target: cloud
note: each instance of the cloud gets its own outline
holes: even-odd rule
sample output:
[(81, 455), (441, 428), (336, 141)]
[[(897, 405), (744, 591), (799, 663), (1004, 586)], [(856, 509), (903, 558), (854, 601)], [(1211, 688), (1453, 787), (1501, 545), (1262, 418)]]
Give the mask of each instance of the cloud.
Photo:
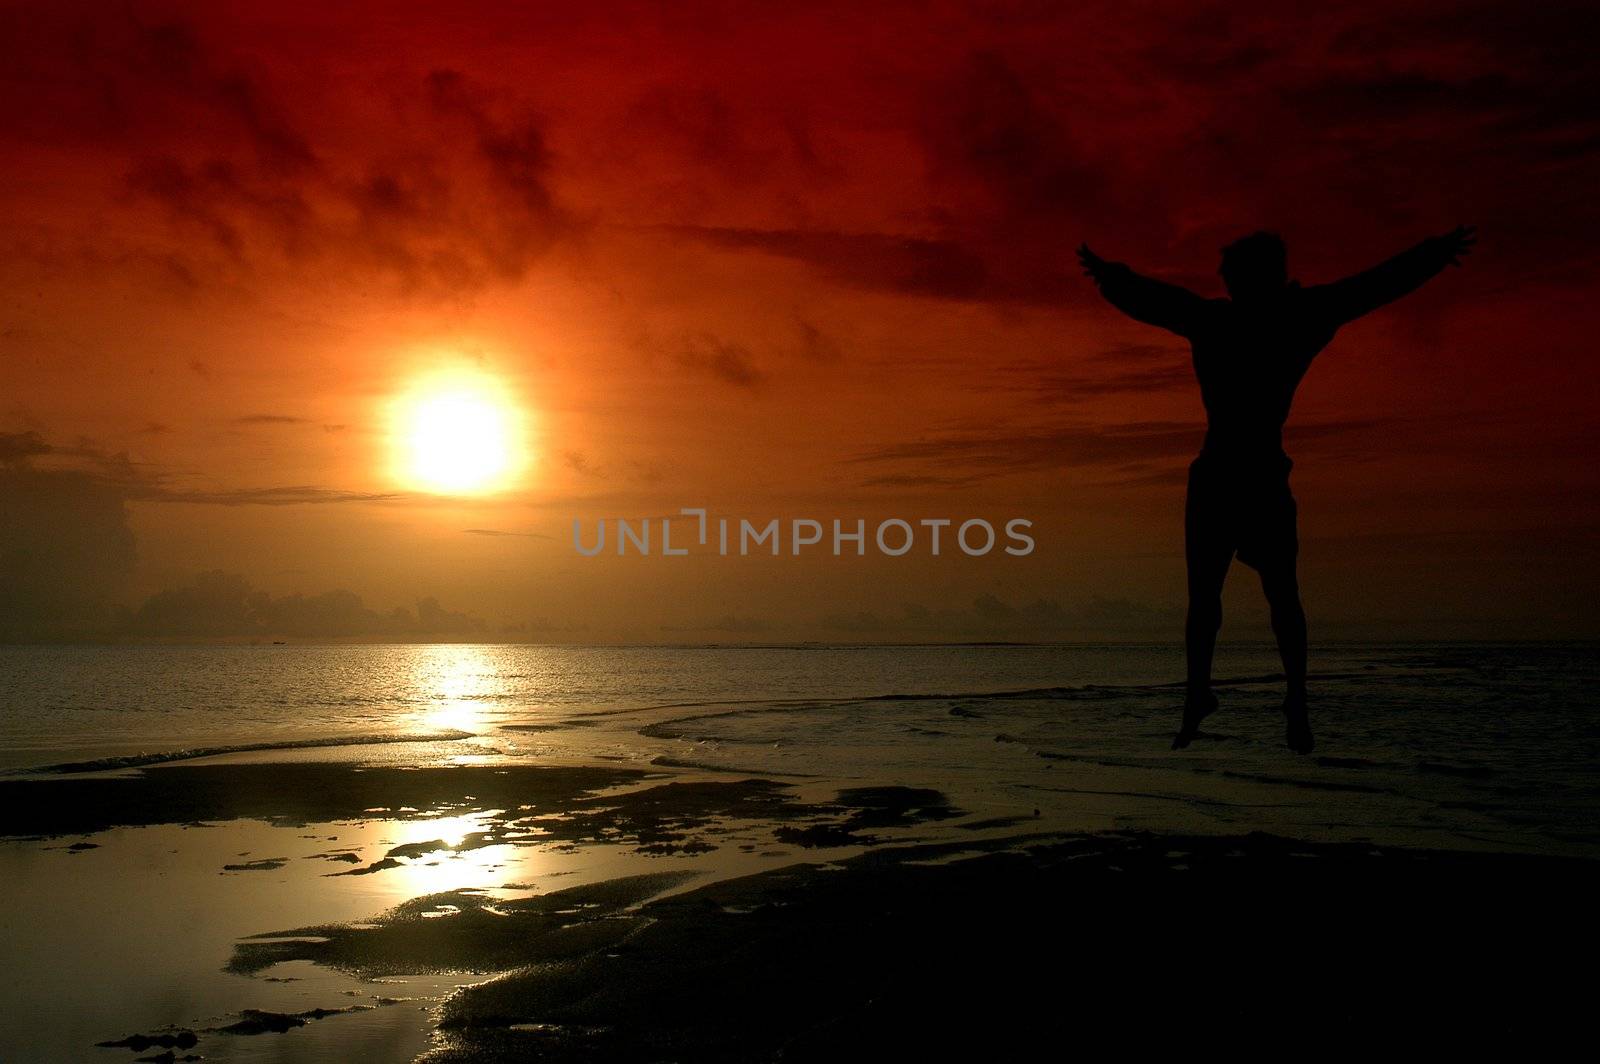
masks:
[(367, 607), (356, 593), (340, 589), (309, 596), (298, 594), (276, 597), (253, 587), (242, 575), (217, 570), (198, 574), (185, 585), (155, 593), (128, 614), (122, 624), (124, 634), (145, 637), (182, 637), (227, 638), (281, 636), (301, 638), (392, 637), (481, 634), (488, 628), (481, 618), (445, 609), (432, 596), (417, 600), (414, 610), (400, 606), (383, 614)]
[(799, 349), (801, 358), (810, 362), (822, 364), (836, 363), (842, 359), (843, 353), (842, 348), (837, 339), (811, 322), (802, 318), (796, 318), (795, 323), (800, 343)]
[[(874, 34), (841, 34), (825, 12), (795, 14), (778, 48), (769, 19), (722, 19), (714, 42), (692, 21), (630, 10), (629, 24), (654, 46), (634, 64), (593, 43), (609, 9), (532, 26), (490, 6), (456, 27), (380, 20), (385, 62), (370, 64), (356, 15), (284, 44), (281, 25), (196, 7), (179, 18), (78, 6), (0, 15), (0, 88), (16, 105), (0, 113), (0, 138), (16, 149), (91, 154), (97, 171), (126, 174), (125, 190), (172, 225), (142, 246), (137, 260), (188, 286), (266, 269), (391, 281), (403, 291), (451, 294), (518, 280), (565, 238), (614, 224), (802, 263), (833, 284), (912, 297), (1042, 304), (1089, 299), (1069, 257), (1076, 238), (1106, 236), (1111, 253), (1150, 262), (1199, 263), (1239, 227), (1280, 223), (1293, 238), (1377, 244), (1384, 228), (1447, 225), (1459, 209), (1493, 217), (1524, 280), (1535, 265), (1592, 273), (1586, 233), (1600, 223), (1600, 209), (1585, 192), (1600, 168), (1600, 138), (1589, 112), (1600, 78), (1582, 47), (1598, 23), (1591, 5), (1555, 0), (1533, 16), (1490, 0), (1451, 5), (1346, 4), (1308, 18), (1281, 8), (1209, 2), (1174, 10), (1127, 5), (1110, 18), (1087, 7), (891, 9), (874, 18)], [(541, 78), (498, 62), (519, 49), (539, 56)], [(903, 35), (918, 45), (880, 53), (876, 33)], [(236, 47), (243, 27), (272, 28)]]
[(965, 487), (981, 481), (983, 477), (977, 473), (964, 475), (938, 474), (911, 474), (886, 474), (868, 477), (859, 481), (861, 486), (874, 487), (907, 488), (954, 488)]
[(1069, 403), (1079, 399), (1130, 393), (1153, 393), (1195, 386), (1190, 356), (1183, 346), (1127, 343), (1084, 357), (1025, 360), (1001, 366), (982, 385), (992, 390), (1025, 395), (1036, 401), (1054, 404)]
[(647, 143), (717, 175), (747, 182), (771, 181), (775, 175), (794, 169), (814, 176), (830, 172), (806, 118), (802, 101), (774, 106), (743, 93), (724, 91), (714, 86), (663, 82), (647, 86), (627, 109), (622, 130), (630, 141)]
[[(87, 439), (65, 446), (49, 444), (39, 432), (0, 433), (0, 638), (60, 638), (102, 635), (111, 630), (114, 603), (132, 575), (136, 558), (135, 541), (125, 510), (128, 501), (270, 506), (385, 501), (399, 496), (306, 486), (225, 490), (196, 490), (167, 486), (161, 477), (132, 462), (126, 454), (109, 454)], [(255, 612), (256, 622), (277, 624), (275, 631), (309, 635), (318, 624), (331, 627), (343, 600), (325, 596), (307, 600), (291, 597), (271, 606), (277, 612)], [(379, 626), (356, 627), (338, 634), (380, 633), (409, 634), (454, 630), (459, 621), (423, 601), (410, 621), (387, 615)], [(150, 606), (158, 612), (189, 602), (200, 616), (233, 593), (229, 581), (213, 581)], [(177, 635), (149, 617), (139, 622), (138, 633)], [(35, 458), (75, 463), (71, 468), (34, 468)], [(213, 621), (194, 620), (192, 634), (202, 634)], [(226, 634), (247, 634), (237, 627)]]
[[(11, 465), (27, 469), (30, 458), (41, 457), (69, 464), (62, 472), (73, 472), (115, 493), (119, 498), (129, 501), (183, 503), (231, 506), (261, 505), (266, 506), (387, 502), (408, 498), (404, 493), (355, 491), (314, 485), (297, 485), (250, 488), (219, 488), (190, 486), (151, 465), (133, 460), (126, 452), (109, 452), (93, 440), (82, 436), (69, 445), (50, 444), (38, 432), (0, 433), (0, 467)], [(264, 415), (244, 420), (264, 424), (285, 424), (301, 420)]]
[(494, 538), (530, 538), (547, 540), (554, 538), (546, 534), (533, 532), (517, 532), (493, 529), (479, 528), (463, 529), (463, 534)]
[[(1116, 472), (1109, 483), (1137, 483), (1181, 478), (1182, 469), (1176, 463), (1197, 453), (1206, 431), (1202, 422), (1146, 421), (1105, 425), (1065, 424), (1004, 433), (954, 432), (875, 448), (846, 460), (851, 465), (897, 465), (910, 468), (872, 476), (861, 483), (879, 486), (956, 486), (1000, 475), (1102, 465)], [(1292, 448), (1350, 455), (1389, 452), (1396, 432), (1418, 429), (1416, 419), (1372, 419), (1341, 420), (1292, 425), (1285, 434)], [(1173, 462), (1170, 470), (1150, 471), (1149, 463)]]
[(976, 298), (984, 291), (987, 275), (983, 262), (969, 249), (953, 241), (879, 233), (851, 233), (822, 230), (767, 230), (685, 226), (673, 226), (661, 230), (674, 236), (730, 250), (751, 251), (800, 262), (847, 286), (918, 296), (955, 299)]
[[(135, 541), (126, 513), (124, 483), (137, 475), (126, 455), (106, 455), (84, 439), (67, 446), (52, 445), (37, 431), (0, 434), (0, 638), (34, 639), (78, 636), (105, 629), (114, 598), (130, 578), (136, 560)], [(88, 468), (37, 468), (34, 459), (82, 464)]]
[(952, 472), (988, 475), (1074, 466), (1124, 463), (1190, 454), (1197, 450), (1205, 426), (1189, 422), (1149, 421), (1110, 425), (1077, 424), (1001, 433), (966, 432), (941, 435), (879, 447), (848, 459), (851, 464), (901, 463), (915, 466), (926, 465), (938, 469), (937, 476), (951, 476)]
[(52, 451), (52, 447), (34, 430), (20, 433), (8, 433), (0, 432), (0, 465), (11, 465), (21, 463), (32, 457), (47, 454)]
[(310, 419), (297, 416), (277, 414), (258, 414), (238, 417), (234, 419), (235, 424), (248, 425), (286, 425), (307, 424), (311, 423)]
[[(679, 330), (660, 337), (644, 331), (635, 338), (635, 344), (649, 360), (664, 359), (693, 374), (749, 391), (758, 391), (774, 375), (771, 366), (786, 362), (819, 367), (839, 362), (842, 358), (842, 348), (834, 337), (806, 319), (797, 317), (793, 319), (791, 337), (770, 337), (762, 344), (767, 359), (759, 358), (750, 345), (707, 330)], [(583, 476), (601, 476), (601, 472), (579, 452), (568, 451), (563, 454), (564, 463)]]
[(735, 635), (754, 635), (769, 632), (773, 627), (770, 622), (759, 618), (734, 614), (727, 614), (719, 617), (682, 625), (660, 625), (660, 631), (670, 633), (709, 633)]
[(987, 194), (997, 223), (1007, 228), (1020, 224), (1034, 226), (1064, 217), (1076, 221), (1107, 202), (1111, 178), (1102, 160), (1093, 158), (1079, 145), (1060, 94), (1041, 78), (1024, 76), (1010, 58), (996, 50), (977, 50), (949, 78), (941, 79), (924, 112), (922, 131), (934, 176), (977, 183)]
[(693, 372), (706, 375), (727, 384), (746, 389), (754, 389), (766, 380), (767, 374), (755, 362), (751, 351), (742, 345), (728, 341), (709, 333), (698, 333), (682, 336), (672, 343), (671, 354), (676, 364)]
[(225, 34), (205, 30), (198, 18), (146, 19), (131, 10), (77, 9), (21, 21), (4, 52), (7, 99), (31, 101), (0, 116), (0, 139), (24, 146), (98, 151), (104, 166), (123, 171), (128, 196), (159, 209), (169, 231), (151, 231), (140, 254), (165, 261), (191, 284), (258, 273), (326, 269), (328, 276), (390, 281), (403, 292), (446, 294), (518, 280), (577, 223), (551, 191), (552, 157), (540, 117), (451, 68), (413, 72), (392, 95), (329, 98), (299, 84), (300, 70), (227, 50)]
[(542, 616), (523, 622), (515, 622), (505, 625), (502, 630), (507, 634), (553, 636), (569, 636), (590, 631), (586, 624), (571, 622), (557, 622), (546, 616)]
[(264, 413), (237, 417), (232, 420), (232, 424), (247, 427), (275, 427), (316, 426), (327, 434), (335, 434), (347, 431), (349, 426), (342, 423), (319, 423), (313, 419), (301, 416), (281, 414)]
[(579, 477), (602, 481), (615, 479), (636, 484), (651, 484), (660, 482), (665, 474), (660, 464), (634, 459), (622, 459), (598, 463), (585, 453), (575, 450), (566, 450), (561, 453), (562, 463)]
[(592, 466), (589, 459), (584, 453), (569, 449), (561, 452), (562, 461), (565, 466), (580, 476), (604, 479), (604, 474)]
[[(120, 492), (89, 474), (67, 470), (34, 470), (19, 464), (0, 465), (0, 638), (33, 638), (74, 635), (104, 628), (110, 604), (132, 573), (135, 560), (135, 542)], [(36, 447), (23, 447), (30, 454), (45, 453)]]
[(365, 492), (302, 485), (297, 486), (211, 490), (159, 487), (150, 487), (130, 493), (130, 498), (142, 501), (168, 502), (233, 506), (257, 505), (270, 506), (290, 505), (387, 502), (407, 497), (403, 493)]
[[(392, 496), (309, 487), (200, 491), (167, 488), (121, 455), (108, 455), (85, 439), (67, 448), (50, 445), (38, 432), (0, 433), (0, 638), (29, 639), (95, 638), (108, 635), (225, 637), (271, 635), (306, 637), (361, 636), (415, 637), (483, 633), (482, 619), (445, 609), (433, 597), (381, 614), (365, 607), (357, 595), (343, 590), (276, 598), (253, 588), (243, 576), (216, 571), (201, 574), (188, 584), (152, 595), (131, 612), (115, 605), (132, 574), (136, 559), (135, 538), (125, 511), (128, 500), (238, 505), (283, 505), (385, 500)], [(68, 458), (85, 468), (33, 468), (33, 458)], [(516, 535), (475, 529), (481, 534)]]

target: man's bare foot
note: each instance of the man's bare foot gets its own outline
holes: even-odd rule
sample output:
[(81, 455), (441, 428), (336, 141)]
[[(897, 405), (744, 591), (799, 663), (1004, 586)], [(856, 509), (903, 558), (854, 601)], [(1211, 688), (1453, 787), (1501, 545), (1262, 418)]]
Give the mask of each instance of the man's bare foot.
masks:
[(1172, 749), (1185, 749), (1199, 733), (1199, 723), (1218, 708), (1218, 700), (1212, 692), (1208, 690), (1201, 692), (1190, 692), (1186, 697), (1181, 726), (1172, 743)]
[(1283, 707), (1286, 720), (1286, 743), (1291, 750), (1300, 754), (1309, 754), (1314, 747), (1314, 740), (1309, 721), (1306, 696), (1300, 694), (1287, 697)]

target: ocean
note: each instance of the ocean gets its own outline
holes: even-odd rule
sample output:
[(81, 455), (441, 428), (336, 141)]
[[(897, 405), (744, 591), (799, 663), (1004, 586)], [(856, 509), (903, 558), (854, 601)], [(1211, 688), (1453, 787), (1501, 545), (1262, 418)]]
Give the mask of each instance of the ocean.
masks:
[[(7, 795), (0, 850), (0, 954), (29, 978), (0, 981), (0, 1058), (84, 1060), (97, 1043), (180, 1036), (209, 1060), (306, 1064), (352, 1059), (399, 1064), (472, 1034), (442, 1019), (522, 972), (556, 973), (532, 947), (551, 920), (575, 924), (550, 940), (667, 918), (750, 919), (746, 935), (780, 926), (787, 901), (743, 918), (763, 892), (856, 883), (869, 899), (881, 873), (925, 884), (891, 900), (939, 899), (943, 872), (959, 877), (961, 903), (913, 923), (910, 942), (943, 941), (954, 930), (987, 942), (996, 904), (1014, 906), (1016, 884), (1034, 883), (1036, 902), (1009, 914), (1063, 950), (1105, 930), (1114, 957), (1159, 946), (1131, 938), (1157, 901), (1213, 890), (1203, 919), (1235, 950), (1240, 927), (1277, 946), (1256, 891), (1313, 889), (1316, 918), (1405, 925), (1360, 948), (1399, 950), (1413, 968), (1405, 895), (1434, 870), (1465, 899), (1562, 889), (1534, 877), (1558, 857), (1600, 857), (1600, 727), (1591, 700), (1597, 661), (1591, 644), (1325, 645), (1315, 651), (1311, 689), (1318, 750), (1304, 757), (1286, 750), (1272, 647), (1229, 644), (1218, 659), (1220, 710), (1186, 751), (1168, 749), (1181, 704), (1182, 649), (1174, 646), (984, 646), (562, 647), (483, 645), (0, 647), (0, 786)], [(591, 1039), (613, 1028), (549, 1026), (540, 1007), (516, 1006), (535, 1021), (490, 1031), (503, 1037)], [(1124, 902), (1125, 916), (1086, 926), (1034, 878), (1043, 874), (1067, 897), (1106, 887), (1096, 918)], [(574, 971), (633, 962), (604, 938)], [(635, 912), (647, 898), (720, 888), (692, 903)], [(740, 955), (717, 976), (743, 986), (748, 958)], [(1470, 970), (1438, 953), (1430, 980)], [(362, 959), (362, 936), (377, 936), (382, 963)], [(1527, 908), (1501, 912), (1519, 942)], [(691, 959), (676, 955), (640, 970), (671, 971)], [(1185, 936), (1163, 963), (1197, 955)]]
[(831, 782), (888, 782), (937, 788), (969, 807), (1035, 810), (1069, 826), (1260, 830), (1429, 845), (1593, 854), (1600, 851), (1600, 722), (1591, 699), (1598, 670), (1593, 644), (1322, 645), (1312, 656), (1314, 755), (1299, 759), (1282, 747), (1276, 660), (1271, 645), (1223, 645), (1216, 668), (1222, 707), (1189, 752), (1167, 750), (1178, 712), (1182, 649), (1172, 645), (673, 646), (651, 647), (484, 645), (0, 646), (0, 768), (12, 774), (65, 764), (104, 769), (269, 746), (281, 757), (350, 757), (339, 744), (361, 743), (360, 756), (455, 764), (501, 761), (626, 762)]

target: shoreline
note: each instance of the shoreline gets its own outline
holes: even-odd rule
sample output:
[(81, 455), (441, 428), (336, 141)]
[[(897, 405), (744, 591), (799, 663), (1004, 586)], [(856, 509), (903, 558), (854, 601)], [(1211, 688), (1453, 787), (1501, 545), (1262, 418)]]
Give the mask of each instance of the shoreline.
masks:
[[(506, 756), (477, 747), (480, 736), (252, 744), (220, 750), (150, 755), (140, 764), (0, 775), (0, 841), (45, 840), (124, 828), (246, 819), (282, 826), (367, 819), (421, 820), (431, 816), (497, 814), (533, 799), (571, 814), (611, 789), (632, 787), (672, 794), (652, 815), (686, 815), (692, 825), (718, 816), (818, 820), (842, 807), (828, 793), (872, 790), (865, 778), (822, 772), (793, 772), (666, 755), (598, 758), (574, 752), (549, 756)], [(1361, 759), (1316, 756), (1285, 764), (1288, 771), (1264, 772), (1178, 755), (1192, 764), (1183, 789), (1174, 789), (1167, 770), (1147, 759), (1112, 759), (1038, 751), (1046, 769), (1059, 763), (1071, 778), (1035, 781), (1009, 797), (956, 789), (949, 794), (912, 781), (879, 787), (884, 793), (938, 794), (938, 805), (978, 819), (1033, 814), (1045, 830), (1075, 835), (1110, 830), (1146, 830), (1158, 833), (1229, 835), (1240, 830), (1201, 814), (1247, 795), (1320, 794), (1320, 801), (1369, 803), (1406, 796), (1366, 777), (1384, 766)], [(1459, 830), (1436, 832), (1437, 840), (1406, 825), (1340, 824), (1332, 818), (1305, 831), (1285, 823), (1245, 828), (1318, 842), (1361, 842), (1426, 850), (1600, 858), (1600, 836), (1481, 836)], [(1445, 788), (1481, 788), (1496, 780), (1475, 768), (1421, 759), (1411, 771)], [(753, 786), (770, 791), (768, 804), (745, 809), (736, 798), (720, 809), (715, 794), (734, 796)], [(702, 718), (690, 716), (639, 729), (646, 735)], [(695, 789), (700, 805), (690, 810), (676, 795)]]
[[(12, 719), (19, 764), (53, 744), (70, 771), (0, 773), (0, 948), (22, 978), (0, 982), (0, 1055), (10, 1059), (179, 1059), (458, 1064), (507, 1060), (707, 1060), (1042, 1056), (1076, 1044), (1171, 1042), (1220, 1032), (1230, 1040), (1381, 1042), (1535, 1036), (1557, 1007), (1585, 1015), (1543, 953), (1592, 936), (1588, 906), (1600, 857), (1587, 658), (1398, 650), (1324, 661), (1321, 750), (1306, 759), (1285, 752), (1271, 664), (1243, 655), (1221, 673), (1224, 711), (1186, 752), (1168, 750), (1177, 712), (1163, 657), (1025, 651), (832, 655), (825, 673), (806, 654), (596, 655), (303, 653), (295, 674), (246, 672), (256, 687), (231, 680), (246, 656), (95, 657), (56, 694)], [(58, 681), (39, 660), (34, 687)]]
[[(303, 920), (278, 924), (245, 903), (229, 936), (212, 936), (213, 975), (238, 990), (227, 1013), (161, 1016), (73, 1033), (78, 1053), (174, 1049), (223, 1060), (245, 1038), (280, 1038), (287, 1061), (326, 1059), (416, 1013), (433, 1033), (391, 1058), (438, 1064), (656, 1059), (822, 1061), (861, 1051), (927, 1056), (1046, 1053), (1071, 1029), (1141, 1028), (1144, 1041), (1179, 1046), (1199, 1026), (1229, 1025), (1234, 1042), (1265, 1046), (1309, 1034), (1341, 1046), (1424, 1037), (1434, 1046), (1517, 1040), (1550, 1030), (1552, 1007), (1580, 1021), (1582, 981), (1561, 985), (1545, 942), (1592, 939), (1589, 901), (1600, 882), (1600, 859), (1419, 848), (1265, 834), (1188, 834), (1174, 830), (1059, 831), (1024, 811), (1004, 817), (958, 807), (939, 792), (900, 786), (820, 787), (615, 766), (386, 766), (307, 762), (158, 766), (131, 776), (0, 782), (4, 855), (37, 847), (79, 878), (99, 861), (104, 884), (139, 872), (117, 849), (148, 834), (175, 854), (204, 843), (222, 864), (195, 871), (194, 883), (282, 901)], [(29, 802), (39, 788), (76, 790), (83, 803)], [(121, 932), (90, 921), (89, 944)], [(323, 902), (294, 898), (297, 883), (314, 886)]]
[[(1322, 962), (1358, 947), (1368, 982), (1412, 970), (1433, 1014), (1464, 1025), (1489, 1003), (1463, 981), (1481, 965), (1460, 951), (1490, 942), (1505, 973), (1526, 972), (1540, 943), (1526, 931), (1588, 935), (1587, 900), (1600, 882), (1600, 860), (1242, 833), (1112, 829), (1073, 832), (1032, 809), (977, 808), (932, 788), (835, 780), (799, 782), (626, 764), (379, 765), (353, 761), (226, 761), (156, 765), (124, 774), (0, 780), (0, 858), (30, 873), (43, 919), (70, 881), (112, 883), (147, 893), (151, 920), (172, 924), (174, 896), (226, 913), (218, 928), (187, 943), (194, 985), (225, 990), (218, 1007), (190, 1015), (128, 1008), (50, 1036), (82, 1053), (97, 1043), (185, 1047), (212, 1058), (244, 1038), (282, 1039), (283, 1060), (312, 1061), (362, 1048), (364, 1059), (486, 1064), (512, 1060), (833, 1059), (862, 1047), (937, 1057), (956, 1044), (975, 1054), (1042, 1052), (1056, 1036), (1049, 1017), (1067, 997), (1099, 1023), (1137, 1023), (1156, 1006), (1140, 981), (1232, 980), (1232, 992), (1277, 1002), (1287, 972), (1334, 1009), (1368, 1008)], [(75, 934), (91, 981), (113, 928), (89, 918), (39, 932), (35, 952)], [(1505, 975), (1494, 1030), (1509, 1038), (1543, 1012)], [(955, 1006), (956, 1029), (906, 1036), (939, 1001)], [(1161, 1002), (1174, 1024), (1214, 1022), (1213, 1004)], [(1390, 1008), (1358, 1028), (1367, 1037), (1398, 1032), (1404, 1018)], [(1252, 1033), (1279, 1040), (1302, 1032), (1281, 1022), (1255, 1023)], [(385, 1058), (384, 1038), (411, 1048)]]

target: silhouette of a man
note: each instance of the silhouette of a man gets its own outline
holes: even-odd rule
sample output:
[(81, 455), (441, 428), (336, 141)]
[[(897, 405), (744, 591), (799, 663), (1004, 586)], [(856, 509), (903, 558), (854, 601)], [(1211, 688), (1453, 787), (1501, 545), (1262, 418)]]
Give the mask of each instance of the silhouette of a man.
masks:
[(1275, 234), (1258, 231), (1223, 248), (1219, 271), (1229, 298), (1207, 299), (1181, 287), (1142, 276), (1124, 264), (1105, 261), (1085, 244), (1077, 251), (1084, 269), (1112, 305), (1137, 320), (1188, 338), (1208, 424), (1202, 450), (1190, 467), (1185, 514), (1185, 544), (1189, 604), (1186, 625), (1187, 682), (1183, 717), (1173, 748), (1186, 748), (1217, 703), (1211, 688), (1211, 666), (1221, 619), (1221, 590), (1234, 555), (1259, 572), (1286, 678), (1287, 744), (1303, 754), (1313, 749), (1306, 694), (1307, 625), (1298, 590), (1296, 504), (1287, 481), (1292, 463), (1283, 450), (1281, 435), (1296, 389), (1313, 359), (1343, 325), (1418, 288), (1448, 265), (1458, 265), (1475, 241), (1473, 227), (1459, 227), (1448, 234), (1433, 237), (1371, 269), (1331, 284), (1303, 287), (1288, 277), (1285, 243)]

